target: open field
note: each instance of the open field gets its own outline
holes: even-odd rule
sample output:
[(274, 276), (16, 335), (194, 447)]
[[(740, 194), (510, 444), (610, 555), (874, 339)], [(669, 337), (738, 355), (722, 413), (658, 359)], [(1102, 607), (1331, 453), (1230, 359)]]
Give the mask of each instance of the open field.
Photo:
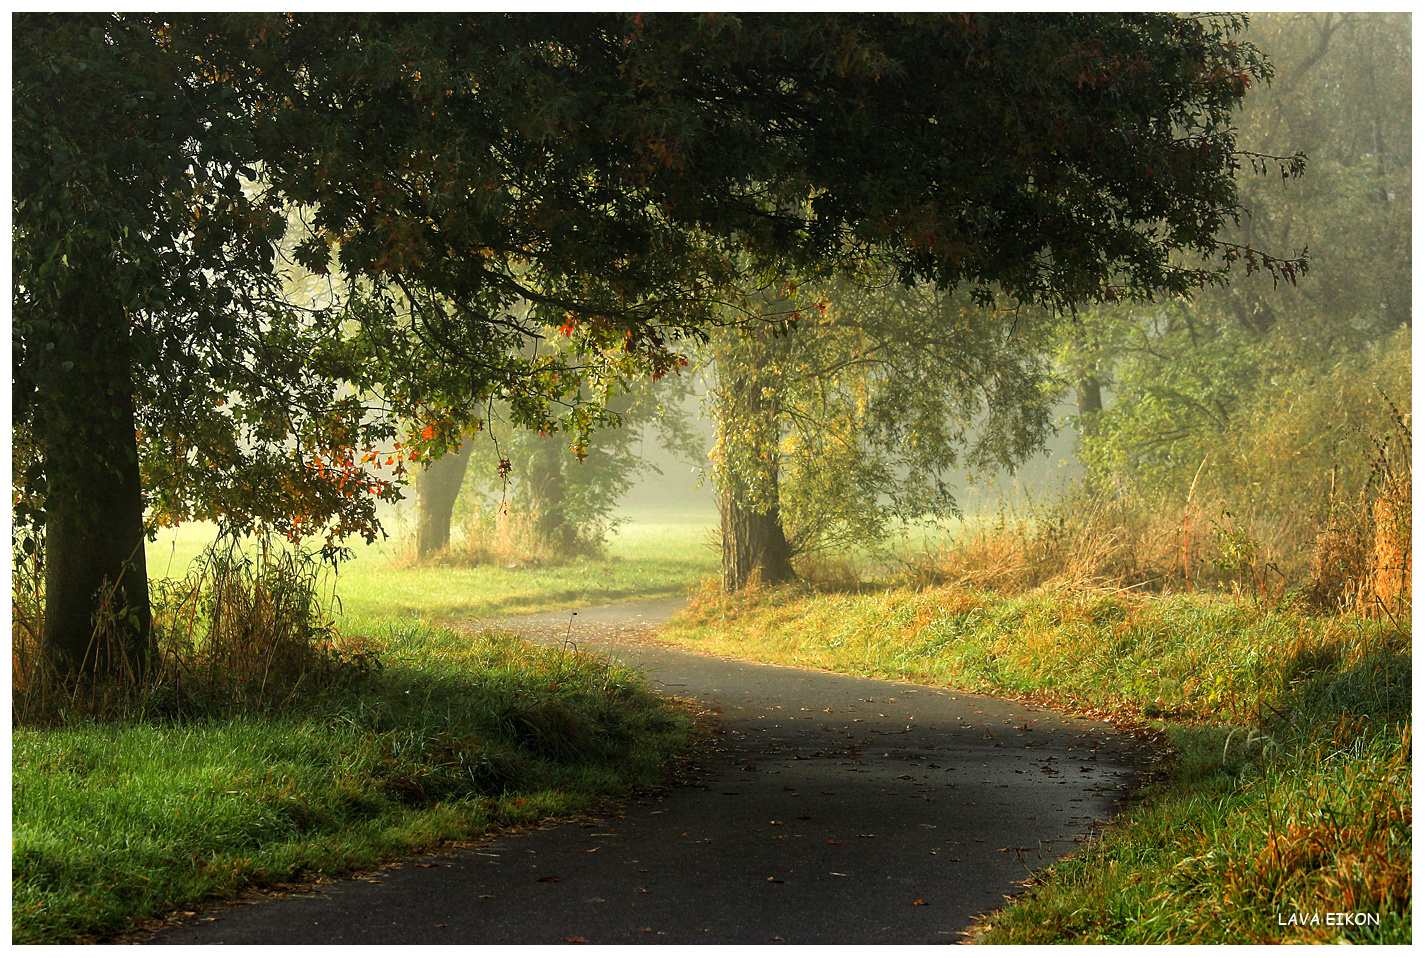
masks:
[[(437, 624), (450, 624), (508, 614), (545, 611), (566, 606), (576, 608), (638, 598), (655, 598), (683, 594), (717, 569), (718, 555), (712, 538), (717, 516), (709, 511), (624, 510), (633, 518), (612, 536), (604, 557), (543, 565), (419, 566), (405, 560), (401, 543), (391, 539), (373, 544), (347, 543), (354, 556), (324, 581), (324, 590), (339, 597), (337, 608), (342, 632), (366, 635), (390, 619), (418, 619)], [(181, 578), (195, 557), (214, 539), (214, 526), (195, 524), (164, 532), (147, 550), (151, 576)]]

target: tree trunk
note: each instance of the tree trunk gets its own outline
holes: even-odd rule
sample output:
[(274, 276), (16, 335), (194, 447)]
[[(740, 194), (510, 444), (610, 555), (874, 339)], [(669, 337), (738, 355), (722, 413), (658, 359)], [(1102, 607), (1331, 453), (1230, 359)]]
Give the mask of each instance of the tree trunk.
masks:
[(791, 581), (796, 577), (791, 564), (792, 548), (785, 534), (777, 504), (760, 511), (746, 505), (747, 495), (739, 496), (735, 490), (725, 490), (718, 498), (722, 539), (722, 587), (725, 592), (737, 592), (753, 584), (773, 585)]
[(70, 351), (67, 371), (58, 357), (48, 359), (47, 382), (42, 388), (44, 467), (47, 481), (44, 554), (45, 614), (42, 641), (46, 656), (63, 678), (129, 678), (145, 672), (153, 660), (150, 605), (147, 585), (142, 486), (139, 467), (132, 378), (130, 373), (126, 318), (120, 313), (74, 337), (81, 344)]
[(1097, 376), (1091, 373), (1086, 373), (1080, 378), (1076, 392), (1077, 408), (1080, 416), (1085, 417), (1102, 411), (1101, 385)]
[[(778, 377), (776, 360), (788, 348), (790, 336), (768, 328), (755, 328), (722, 350), (717, 358), (719, 379), (714, 405), (716, 444), (714, 452), (722, 542), (722, 589), (732, 593), (753, 584), (776, 585), (796, 578), (791, 562), (795, 550), (783, 524), (779, 503), (780, 392), (785, 385)], [(774, 316), (785, 307), (782, 297), (769, 293), (764, 303), (763, 315)]]
[(448, 453), (418, 474), (415, 485), (417, 496), (417, 557), (423, 561), (448, 546), (453, 509), (464, 479), (474, 442), (467, 440), (459, 449)]

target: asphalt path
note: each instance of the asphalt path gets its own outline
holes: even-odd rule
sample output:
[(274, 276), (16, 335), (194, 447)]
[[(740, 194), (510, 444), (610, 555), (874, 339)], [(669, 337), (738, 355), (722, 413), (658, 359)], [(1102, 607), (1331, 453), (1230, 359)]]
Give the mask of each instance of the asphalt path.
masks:
[(295, 894), (208, 912), (155, 934), (151, 942), (177, 944), (929, 944), (962, 942), (964, 930), (1018, 892), (1031, 872), (1064, 855), (1111, 817), (1152, 759), (1151, 747), (1102, 724), (996, 698), (692, 653), (657, 643), (654, 627), (682, 604), (668, 600), (502, 620), (544, 643), (569, 643), (640, 666), (664, 693), (696, 703), (710, 719), (706, 743), (676, 788), (628, 801), (578, 820), (515, 832), (392, 865), (380, 871)]

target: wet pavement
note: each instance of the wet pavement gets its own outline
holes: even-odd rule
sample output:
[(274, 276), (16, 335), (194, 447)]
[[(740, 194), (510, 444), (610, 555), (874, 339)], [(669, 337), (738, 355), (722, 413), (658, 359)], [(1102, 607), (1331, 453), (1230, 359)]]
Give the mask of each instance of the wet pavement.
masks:
[(514, 833), (397, 864), (373, 874), (294, 895), (213, 911), (154, 935), (154, 943), (343, 944), (745, 944), (800, 943), (841, 944), (956, 943), (976, 918), (1000, 906), (1034, 870), (1064, 855), (1111, 817), (1154, 757), (1150, 747), (1105, 725), (1014, 702), (932, 688), (696, 654), (653, 642), (653, 627), (679, 606), (673, 600), (525, 617), (513, 622), (538, 641), (573, 644), (641, 666), (663, 692), (695, 703), (708, 718), (705, 744), (681, 776), (685, 784), (581, 819)]

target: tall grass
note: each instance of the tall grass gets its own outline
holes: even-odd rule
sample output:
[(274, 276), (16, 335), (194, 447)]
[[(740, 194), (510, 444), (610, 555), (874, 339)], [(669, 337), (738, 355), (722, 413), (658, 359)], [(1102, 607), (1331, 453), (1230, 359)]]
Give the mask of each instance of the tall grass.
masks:
[[(218, 541), (201, 555), (182, 580), (155, 580), (151, 585), (154, 655), (148, 669), (82, 683), (60, 683), (48, 669), (40, 645), (43, 623), (42, 580), (33, 563), (15, 570), (12, 586), (13, 719), (18, 724), (59, 724), (84, 718), (117, 719), (203, 717), (280, 707), (298, 698), (358, 679), (377, 664), (364, 649), (340, 642), (332, 615), (332, 597), (322, 593), (320, 564), (312, 554), (278, 548), (263, 540), (251, 553), (234, 541)], [(93, 643), (114, 642), (101, 598)]]

